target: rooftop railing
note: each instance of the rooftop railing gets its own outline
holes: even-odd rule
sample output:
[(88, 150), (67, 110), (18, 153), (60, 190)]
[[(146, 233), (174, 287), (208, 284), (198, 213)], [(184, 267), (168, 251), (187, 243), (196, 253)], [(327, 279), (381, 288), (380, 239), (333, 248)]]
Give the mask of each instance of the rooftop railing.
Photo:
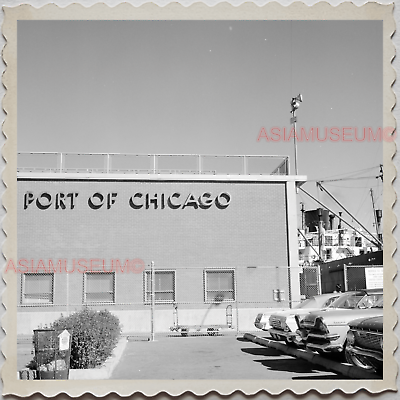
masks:
[(48, 152), (18, 152), (17, 172), (78, 173), (136, 174), (205, 174), (218, 175), (222, 174), (239, 175), (289, 175), (289, 156), (259, 155), (211, 155), (189, 154), (132, 154), (110, 153), (70, 153)]

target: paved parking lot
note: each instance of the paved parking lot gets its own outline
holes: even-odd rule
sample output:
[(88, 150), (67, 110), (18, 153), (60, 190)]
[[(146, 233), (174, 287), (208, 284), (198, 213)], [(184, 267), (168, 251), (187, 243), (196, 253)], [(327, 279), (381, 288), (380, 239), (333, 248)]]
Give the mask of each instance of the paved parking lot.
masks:
[(263, 347), (256, 344), (230, 334), (218, 336), (190, 336), (186, 337), (176, 336), (163, 336), (157, 337), (155, 342), (129, 340), (120, 361), (114, 370), (111, 379), (346, 379), (346, 378), (324, 370), (309, 363), (283, 354), (276, 350)]

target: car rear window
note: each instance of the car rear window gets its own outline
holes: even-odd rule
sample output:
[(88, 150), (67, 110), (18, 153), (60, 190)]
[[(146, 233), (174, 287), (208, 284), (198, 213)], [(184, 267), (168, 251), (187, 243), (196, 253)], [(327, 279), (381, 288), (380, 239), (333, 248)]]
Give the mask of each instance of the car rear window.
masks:
[(382, 298), (377, 301), (373, 306), (373, 308), (383, 308), (383, 295)]
[(369, 294), (364, 296), (359, 302), (357, 306), (359, 308), (369, 308), (373, 307), (383, 298), (383, 294), (378, 294), (374, 293), (376, 294)]
[(332, 307), (343, 309), (352, 309), (356, 308), (359, 301), (364, 297), (361, 295), (351, 295), (343, 297), (342, 297), (337, 300), (333, 305), (332, 303)]
[(299, 309), (304, 308), (304, 309), (311, 308), (325, 308), (329, 306), (336, 300), (339, 298), (339, 294), (338, 296), (334, 296), (326, 299), (325, 301), (321, 303), (321, 297), (317, 300), (314, 296), (307, 299), (295, 307), (295, 308)]
[(329, 299), (324, 303), (323, 307), (329, 307), (340, 297), (338, 296), (334, 297), (333, 297)]

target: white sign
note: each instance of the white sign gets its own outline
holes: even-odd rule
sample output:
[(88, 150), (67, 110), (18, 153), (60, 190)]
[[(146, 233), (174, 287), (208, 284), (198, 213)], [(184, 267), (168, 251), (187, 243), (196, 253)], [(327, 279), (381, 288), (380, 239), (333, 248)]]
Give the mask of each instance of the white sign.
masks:
[(64, 330), (59, 336), (58, 334), (59, 340), (59, 350), (69, 350), (70, 336), (71, 336), (69, 332), (66, 330)]
[(366, 268), (365, 270), (366, 288), (369, 289), (379, 288), (383, 288), (383, 267), (374, 267), (370, 268)]

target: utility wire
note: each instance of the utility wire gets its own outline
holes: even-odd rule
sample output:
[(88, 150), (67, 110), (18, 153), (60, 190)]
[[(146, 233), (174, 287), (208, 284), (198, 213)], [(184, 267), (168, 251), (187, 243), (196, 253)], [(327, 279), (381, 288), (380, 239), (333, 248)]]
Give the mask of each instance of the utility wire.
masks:
[(374, 240), (372, 240), (351, 225), (347, 222), (340, 216), (334, 212), (324, 204), (318, 200), (313, 196), (309, 193), (305, 191), (302, 187), (299, 187), (299, 191), (300, 190), (306, 194), (323, 207), (328, 210), (340, 220), (353, 229), (359, 234), (369, 241), (373, 243), (379, 248), (381, 247), (381, 243), (379, 242), (373, 237)]
[[(362, 225), (355, 217), (332, 195), (327, 190), (327, 189), (322, 186), (321, 183), (317, 183), (317, 186), (331, 197), (347, 214), (353, 219), (369, 234), (374, 238), (374, 237), (365, 226)], [(381, 244), (378, 238), (376, 242), (380, 243), (380, 247), (382, 246), (382, 242)]]
[[(351, 177), (357, 174), (368, 171), (374, 169), (381, 167), (378, 164), (377, 166), (371, 167), (365, 169), (354, 171), (349, 173), (345, 173), (333, 175), (327, 178), (325, 181), (328, 179), (334, 179), (332, 178), (343, 176), (343, 175)], [(322, 179), (316, 179), (312, 180), (307, 180), (310, 182), (322, 181), (320, 180)]]
[(369, 176), (365, 177), (356, 177), (342, 178), (326, 180), (319, 180), (319, 182), (323, 183), (330, 182), (343, 181), (347, 180), (351, 180), (368, 179), (375, 178), (377, 179), (381, 177), (379, 176)]

